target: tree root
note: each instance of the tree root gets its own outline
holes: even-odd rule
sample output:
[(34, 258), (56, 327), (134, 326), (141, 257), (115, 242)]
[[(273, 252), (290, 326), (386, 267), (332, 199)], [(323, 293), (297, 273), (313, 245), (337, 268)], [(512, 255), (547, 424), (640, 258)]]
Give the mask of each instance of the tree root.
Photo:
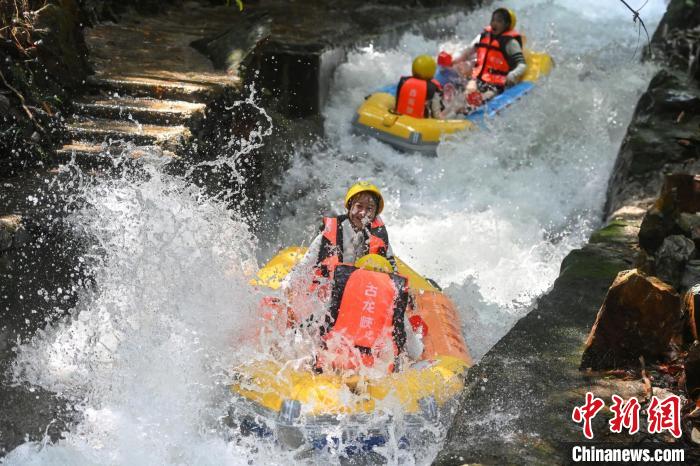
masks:
[(38, 131), (42, 134), (46, 133), (44, 129), (34, 116), (26, 104), (26, 101), (23, 95), (7, 81), (1, 70), (0, 72), (0, 78), (5, 86), (15, 94), (19, 98), (21, 106)]

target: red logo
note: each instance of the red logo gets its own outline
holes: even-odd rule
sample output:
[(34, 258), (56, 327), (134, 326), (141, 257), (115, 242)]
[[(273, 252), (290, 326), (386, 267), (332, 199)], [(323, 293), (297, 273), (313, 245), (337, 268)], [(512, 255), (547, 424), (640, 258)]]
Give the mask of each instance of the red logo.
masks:
[[(680, 425), (681, 413), (681, 401), (679, 396), (673, 394), (662, 400), (656, 396), (652, 396), (647, 412), (648, 425), (647, 430), (649, 434), (660, 433), (665, 430), (669, 431), (675, 438), (680, 438), (682, 434)], [(631, 436), (639, 431), (639, 415), (641, 406), (638, 400), (634, 397), (624, 401), (620, 396), (613, 394), (610, 409), (614, 415), (608, 422), (610, 431), (616, 433), (621, 433), (623, 428), (627, 429)], [(575, 407), (572, 413), (572, 420), (577, 423), (583, 422), (582, 430), (587, 439), (593, 439), (592, 420), (605, 404), (603, 400), (594, 396), (592, 392), (587, 392), (584, 405)]]
[(670, 395), (662, 401), (657, 398), (659, 397), (653, 396), (648, 411), (648, 429), (649, 433), (660, 433), (664, 430), (668, 430), (673, 436), (677, 438), (681, 437), (680, 418), (680, 397), (676, 395)]
[(625, 402), (622, 398), (617, 395), (612, 395), (613, 404), (610, 409), (614, 413), (614, 417), (609, 422), (611, 432), (617, 433), (621, 433), (623, 427), (628, 429), (630, 435), (636, 434), (639, 430), (639, 419), (640, 403), (636, 398), (632, 398)]
[(586, 401), (584, 405), (575, 407), (572, 413), (572, 418), (574, 422), (579, 423), (583, 420), (583, 428), (584, 436), (589, 439), (593, 438), (591, 422), (595, 416), (605, 404), (603, 400), (594, 396), (592, 392), (586, 392)]

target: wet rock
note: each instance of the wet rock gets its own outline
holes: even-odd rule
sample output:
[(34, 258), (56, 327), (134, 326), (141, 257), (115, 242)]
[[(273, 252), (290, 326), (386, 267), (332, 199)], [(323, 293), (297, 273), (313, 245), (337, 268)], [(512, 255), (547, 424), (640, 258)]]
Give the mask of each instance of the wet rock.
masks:
[(679, 296), (672, 287), (654, 277), (646, 277), (634, 269), (619, 273), (607, 294), (588, 337), (580, 366), (581, 370), (589, 368), (596, 370), (619, 367), (629, 364), (637, 365), (639, 356), (643, 356), (648, 360), (655, 359), (666, 351), (671, 337), (680, 329), (680, 301)]
[(598, 243), (621, 242), (625, 243), (636, 242), (640, 230), (638, 222), (631, 222), (622, 218), (615, 218), (602, 228), (594, 232), (591, 236), (589, 240), (590, 243)]
[(87, 52), (80, 26), (80, 10), (76, 0), (60, 0), (57, 5), (50, 3), (33, 13), (36, 36), (34, 40), (37, 45), (38, 57), (52, 78), (63, 84), (75, 88), (79, 86), (90, 71), (86, 58)]
[(686, 379), (685, 383), (686, 387), (686, 391), (689, 397), (694, 400), (700, 399), (700, 341), (695, 341), (692, 346), (691, 346), (685, 359), (685, 373)]
[(699, 444), (700, 444), (700, 431), (697, 427), (693, 427), (693, 428), (691, 432), (691, 439), (694, 443)]
[(700, 211), (700, 175), (695, 175), (679, 173), (665, 176), (660, 195), (655, 205), (659, 210), (665, 214), (695, 213)]
[(700, 246), (700, 214), (696, 213), (681, 213), (678, 220), (678, 226), (684, 235), (692, 239), (696, 245), (696, 248)]
[(242, 61), (256, 46), (261, 41), (269, 37), (271, 33), (272, 17), (265, 11), (253, 11), (236, 17), (234, 21), (239, 24), (231, 24), (232, 29), (214, 38), (205, 38), (194, 41), (191, 45), (211, 60), (216, 68), (225, 70), (231, 73), (237, 73)]
[(674, 230), (675, 224), (672, 217), (664, 215), (659, 209), (652, 206), (644, 217), (640, 227), (638, 239), (639, 239), (639, 245), (645, 250), (650, 253), (654, 253), (661, 245), (666, 237), (670, 235)]
[(681, 289), (690, 289), (696, 285), (700, 284), (700, 260), (690, 260), (686, 265), (683, 274), (681, 282)]
[(695, 2), (684, 0), (672, 0), (667, 7), (667, 11), (652, 38), (653, 54), (676, 67), (686, 70), (689, 76), (699, 80), (697, 53), (697, 44), (700, 39), (700, 31), (698, 27), (700, 23), (700, 11)]
[(689, 83), (684, 71), (665, 67), (651, 81), (648, 90), (640, 99), (620, 150), (608, 187), (606, 206), (607, 215), (626, 205), (648, 206), (649, 201), (655, 198), (665, 181), (659, 173), (698, 173), (697, 161), (700, 157), (700, 145), (695, 143), (697, 139), (697, 128), (700, 121), (697, 108), (700, 97), (700, 90), (695, 83)]
[(0, 252), (6, 251), (12, 247), (21, 245), (24, 239), (24, 230), (22, 226), (22, 218), (18, 215), (6, 215), (4, 216), (0, 216)]
[(681, 235), (673, 235), (664, 239), (662, 244), (655, 256), (655, 263), (656, 275), (666, 282), (677, 288), (681, 286), (681, 281), (686, 264), (695, 255), (695, 245), (693, 241)]
[(683, 234), (692, 239), (700, 239), (700, 217), (697, 213), (700, 208), (700, 175), (674, 174), (666, 176), (659, 196), (654, 204), (647, 212), (642, 222), (639, 233), (639, 245), (648, 252), (653, 253), (661, 246), (666, 237), (672, 235)]
[(700, 285), (695, 285), (683, 295), (682, 310), (682, 314), (687, 324), (686, 339), (688, 341), (699, 341), (700, 329), (697, 325), (700, 324), (700, 317), (697, 312), (700, 312)]
[[(45, 441), (58, 442), (71, 425), (79, 420), (80, 416), (72, 405), (55, 394), (38, 387), (31, 387), (27, 385), (16, 385), (7, 380), (4, 374), (0, 378), (0, 410), (3, 414), (0, 424), (2, 428), (0, 439), (0, 455), (4, 454), (21, 444), (30, 441), (40, 442)], [(1, 370), (6, 370), (6, 366), (0, 366)]]

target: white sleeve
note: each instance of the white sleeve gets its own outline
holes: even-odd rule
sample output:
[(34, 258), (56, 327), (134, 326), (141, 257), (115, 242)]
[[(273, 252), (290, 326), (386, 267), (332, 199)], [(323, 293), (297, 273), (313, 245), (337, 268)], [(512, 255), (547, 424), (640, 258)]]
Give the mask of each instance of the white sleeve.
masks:
[(515, 81), (519, 80), (524, 75), (527, 68), (527, 65), (524, 63), (520, 63), (509, 73)]

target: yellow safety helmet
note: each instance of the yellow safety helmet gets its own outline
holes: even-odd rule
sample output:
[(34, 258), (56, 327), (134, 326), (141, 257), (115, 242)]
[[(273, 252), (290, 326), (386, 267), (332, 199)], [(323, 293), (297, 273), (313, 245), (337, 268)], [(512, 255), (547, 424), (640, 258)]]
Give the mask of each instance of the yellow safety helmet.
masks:
[(433, 57), (428, 55), (420, 55), (414, 59), (412, 66), (412, 72), (413, 76), (423, 79), (428, 80), (432, 79), (436, 71), (437, 65)]
[(373, 184), (367, 181), (361, 181), (352, 185), (348, 190), (345, 196), (345, 205), (346, 209), (350, 209), (350, 202), (353, 197), (358, 194), (362, 192), (370, 192), (377, 196), (378, 199), (377, 214), (378, 215), (382, 212), (384, 205), (383, 197), (379, 189)]
[(509, 29), (510, 30), (514, 29), (517, 23), (517, 18), (515, 13), (512, 9), (508, 8), (507, 9), (510, 18), (510, 22)]
[(393, 273), (393, 268), (389, 260), (382, 256), (378, 254), (368, 254), (356, 260), (355, 267), (366, 270), (385, 273)]

